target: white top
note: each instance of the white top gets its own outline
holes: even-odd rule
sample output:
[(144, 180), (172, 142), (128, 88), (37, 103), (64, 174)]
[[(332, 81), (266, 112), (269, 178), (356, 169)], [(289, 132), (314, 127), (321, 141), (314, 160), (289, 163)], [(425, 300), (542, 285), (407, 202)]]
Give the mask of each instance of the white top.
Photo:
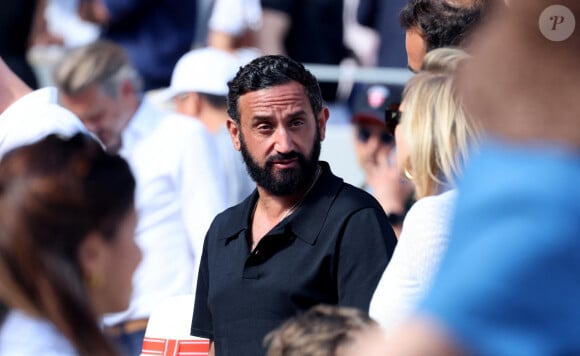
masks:
[(166, 116), (170, 115), (170, 113), (161, 109), (156, 106), (147, 98), (143, 98), (137, 110), (122, 133), (122, 145), (119, 152), (120, 155), (129, 160), (133, 151), (138, 143), (153, 132)]
[(136, 205), (138, 216), (138, 223), (136, 231), (136, 240), (143, 253), (143, 258), (133, 277), (133, 292), (130, 306), (127, 311), (105, 317), (105, 324), (112, 325), (122, 321), (149, 317), (155, 306), (167, 298), (176, 295), (193, 293), (205, 235), (215, 215), (225, 209), (226, 186), (223, 170), (215, 158), (216, 152), (215, 144), (203, 124), (196, 119), (164, 111), (166, 115), (152, 133), (140, 141), (132, 150), (129, 160), (137, 181)]
[(260, 0), (215, 0), (214, 5), (208, 25), (211, 30), (222, 32), (235, 36), (241, 36), (246, 29), (257, 30), (261, 27), (261, 20), (262, 10)]
[(256, 186), (255, 182), (252, 180), (247, 172), (241, 153), (234, 148), (229, 132), (225, 124), (215, 135), (220, 161), (224, 168), (227, 181), (228, 194), (227, 203), (228, 207), (236, 205), (246, 198), (252, 193)]
[(420, 199), (411, 207), (404, 220), (400, 237), (390, 262), (384, 272), (371, 300), (369, 313), (388, 333), (410, 315), (431, 284), (435, 273), (439, 266), (440, 262), (448, 243), (452, 215), (457, 193), (455, 189), (441, 194)]
[(37, 90), (30, 93), (21, 98), (10, 106), (0, 114), (0, 158), (8, 151), (18, 146), (32, 143), (39, 140), (52, 133), (70, 136), (78, 132), (83, 132), (88, 133), (87, 129), (79, 119), (69, 111), (61, 107), (57, 103), (57, 92), (56, 88), (50, 87)]
[(20, 311), (12, 310), (8, 314), (0, 327), (0, 356), (34, 356), (38, 355), (51, 356), (58, 356), (77, 355), (76, 351), (72, 345), (56, 328), (53, 324), (46, 320), (34, 318)]

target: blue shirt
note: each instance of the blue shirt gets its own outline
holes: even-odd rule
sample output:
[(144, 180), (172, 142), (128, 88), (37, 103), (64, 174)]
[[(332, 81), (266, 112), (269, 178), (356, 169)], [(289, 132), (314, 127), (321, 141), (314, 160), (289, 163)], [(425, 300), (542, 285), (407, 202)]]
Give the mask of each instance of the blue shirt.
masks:
[(523, 147), (488, 142), (471, 161), (460, 184), (456, 218), (448, 251), (432, 289), (421, 306), (422, 314), (433, 316), (445, 326), (466, 349), (477, 354), (488, 355), (531, 356), (580, 354), (580, 309), (577, 304), (580, 296), (580, 152), (573, 152), (547, 145)]

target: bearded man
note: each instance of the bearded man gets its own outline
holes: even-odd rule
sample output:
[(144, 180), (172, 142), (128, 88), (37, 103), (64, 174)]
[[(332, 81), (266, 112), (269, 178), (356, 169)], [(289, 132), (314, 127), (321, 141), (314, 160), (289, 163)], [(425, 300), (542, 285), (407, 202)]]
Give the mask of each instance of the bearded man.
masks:
[(265, 56), (256, 59), (240, 69), (229, 85), (228, 102), (229, 119), (227, 125), (235, 148), (241, 152), (248, 170), (257, 187), (248, 199), (217, 216), (206, 236), (199, 273), (191, 334), (211, 340), (210, 355), (266, 355), (262, 337), (287, 319), (320, 303), (355, 307), (367, 312), (372, 294), (394, 250), (396, 238), (383, 209), (371, 195), (333, 175), (328, 164), (319, 160), (321, 142), (325, 136), (329, 111), (323, 104), (318, 82), (303, 65), (285, 56)]

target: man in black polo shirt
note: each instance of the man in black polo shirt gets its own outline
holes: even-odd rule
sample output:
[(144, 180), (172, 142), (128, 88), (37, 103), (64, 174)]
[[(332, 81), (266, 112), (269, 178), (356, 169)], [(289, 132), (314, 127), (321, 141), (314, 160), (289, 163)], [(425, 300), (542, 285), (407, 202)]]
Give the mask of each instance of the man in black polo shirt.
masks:
[(246, 200), (218, 215), (212, 224), (206, 237), (199, 273), (191, 334), (213, 340), (210, 355), (264, 355), (263, 337), (288, 318), (321, 303), (351, 306), (367, 311), (372, 294), (390, 258), (397, 241), (382, 208), (372, 196), (333, 175), (328, 164), (318, 160), (330, 111), (323, 105), (320, 90), (315, 77), (299, 63), (284, 56), (265, 56), (256, 59), (240, 69), (235, 78), (229, 83), (228, 112), (231, 118), (227, 123), (235, 148), (241, 151), (250, 174), (257, 184), (257, 189)]

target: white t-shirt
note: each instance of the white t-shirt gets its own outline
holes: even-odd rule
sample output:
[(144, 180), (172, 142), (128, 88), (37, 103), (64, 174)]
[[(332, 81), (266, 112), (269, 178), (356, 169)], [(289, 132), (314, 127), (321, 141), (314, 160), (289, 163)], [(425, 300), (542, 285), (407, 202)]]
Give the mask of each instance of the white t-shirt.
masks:
[(389, 333), (412, 313), (420, 300), (430, 286), (448, 244), (452, 214), (457, 194), (456, 190), (451, 190), (441, 194), (420, 199), (411, 207), (404, 220), (400, 237), (391, 259), (372, 297), (368, 314), (374, 319)]
[(193, 293), (205, 235), (216, 214), (226, 209), (226, 183), (223, 169), (216, 158), (217, 149), (212, 137), (199, 120), (181, 115), (159, 110), (165, 114), (153, 132), (138, 142), (127, 157), (137, 181), (136, 206), (138, 217), (136, 240), (144, 255), (133, 277), (133, 292), (129, 309), (124, 312), (105, 317), (105, 324), (113, 325), (121, 321), (132, 320), (149, 317), (155, 306), (171, 296)]
[(69, 111), (63, 108), (57, 104), (57, 92), (56, 88), (49, 87), (34, 91), (21, 98), (10, 106), (0, 114), (0, 158), (8, 151), (18, 146), (32, 143), (41, 139), (50, 134), (55, 133), (67, 136), (71, 136), (78, 132), (83, 132), (88, 133), (87, 129), (79, 119)]

